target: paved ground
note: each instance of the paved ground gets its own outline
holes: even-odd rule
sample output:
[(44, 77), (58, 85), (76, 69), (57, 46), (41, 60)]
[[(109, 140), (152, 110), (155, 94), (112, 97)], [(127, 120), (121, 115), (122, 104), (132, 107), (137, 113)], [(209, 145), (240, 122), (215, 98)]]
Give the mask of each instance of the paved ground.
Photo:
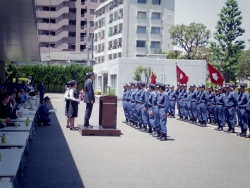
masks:
[[(123, 135), (120, 137), (82, 137), (79, 133), (66, 129), (65, 124), (63, 94), (50, 94), (54, 108), (58, 108), (56, 115), (52, 115), (52, 126), (48, 127), (37, 127), (35, 138), (30, 147), (30, 154), (26, 155), (28, 165), (24, 172), (24, 176), (19, 178), (20, 186), (26, 188), (66, 188), (70, 187), (103, 188), (125, 188), (132, 187), (138, 188), (167, 187), (181, 188), (185, 187), (196, 188), (213, 188), (237, 187), (246, 188), (250, 187), (249, 176), (250, 178), (250, 139), (241, 138), (221, 132), (214, 131), (211, 127), (203, 128), (173, 119), (168, 120), (168, 131), (171, 141), (161, 142), (149, 135), (141, 132), (121, 123), (123, 119), (123, 113), (121, 103), (118, 104), (118, 128), (122, 130)], [(79, 107), (79, 116), (76, 121), (79, 124), (83, 123), (85, 104), (81, 103)], [(98, 104), (95, 104), (93, 114), (91, 120), (91, 125), (97, 125), (98, 119)]]

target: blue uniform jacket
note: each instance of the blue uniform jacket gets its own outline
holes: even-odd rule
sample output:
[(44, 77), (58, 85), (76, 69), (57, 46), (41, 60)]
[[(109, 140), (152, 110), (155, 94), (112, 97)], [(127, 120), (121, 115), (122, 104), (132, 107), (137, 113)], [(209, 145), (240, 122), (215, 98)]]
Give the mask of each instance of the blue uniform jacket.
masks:
[(232, 91), (231, 92), (227, 93), (229, 92), (226, 93), (225, 102), (225, 106), (229, 107), (234, 106), (236, 107), (237, 106), (237, 102), (235, 93)]
[(140, 89), (141, 90), (138, 89), (135, 96), (135, 101), (138, 102), (142, 102), (140, 101), (141, 95), (142, 90)]
[(164, 90), (161, 94), (160, 92), (157, 102), (157, 105), (161, 107), (164, 107), (165, 111), (165, 114), (169, 113), (168, 112), (168, 111), (170, 104), (169, 98), (166, 92)]
[(47, 109), (47, 105), (48, 104), (44, 103), (38, 108), (38, 112), (41, 118), (42, 117), (48, 117), (50, 113), (48, 107)]
[(153, 100), (155, 91), (151, 91), (148, 96), (148, 100), (147, 105), (148, 107), (154, 105)]
[(205, 91), (201, 91), (200, 99), (199, 102), (202, 103), (207, 103), (208, 99), (207, 93)]
[(190, 97), (191, 102), (196, 102), (197, 98), (197, 90), (192, 90), (194, 91), (190, 92), (191, 94), (191, 99)]
[(249, 95), (244, 92), (242, 94), (241, 92), (238, 96), (238, 106), (240, 107), (244, 107), (242, 108), (246, 107), (249, 99)]
[(169, 100), (172, 101), (176, 101), (177, 97), (176, 95), (176, 91), (172, 90), (171, 89), (169, 96)]
[(216, 104), (219, 105), (223, 105), (224, 107), (225, 101), (225, 94), (223, 93), (219, 94), (216, 96)]
[(125, 89), (123, 94), (122, 99), (123, 101), (126, 100), (126, 96), (128, 91), (129, 90)]
[(188, 99), (189, 92), (187, 90), (183, 90), (182, 95), (182, 99), (183, 101), (187, 101)]
[(148, 104), (147, 106), (148, 100), (148, 91), (145, 89), (141, 89), (140, 102), (144, 103), (143, 104), (143, 107), (148, 108)]
[(215, 97), (214, 92), (208, 92), (208, 104), (215, 104), (214, 101), (215, 103), (214, 99)]
[(133, 89), (131, 95), (131, 99), (130, 97), (131, 102), (135, 102), (136, 100), (136, 96), (138, 89)]

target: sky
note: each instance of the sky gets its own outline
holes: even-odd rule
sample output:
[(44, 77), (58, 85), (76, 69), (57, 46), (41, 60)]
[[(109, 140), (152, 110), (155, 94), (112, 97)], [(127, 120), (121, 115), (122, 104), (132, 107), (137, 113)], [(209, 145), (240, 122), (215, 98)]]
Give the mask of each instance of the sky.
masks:
[[(179, 24), (183, 24), (187, 25), (193, 22), (199, 23), (203, 23), (211, 32), (212, 34), (217, 30), (215, 29), (218, 19), (219, 21), (219, 17), (218, 15), (221, 11), (225, 4), (226, 0), (175, 0), (175, 25)], [(250, 39), (250, 0), (238, 0), (239, 10), (241, 10), (242, 14), (240, 15), (243, 17), (242, 22), (242, 26), (245, 30), (245, 34), (241, 37), (241, 40), (244, 40), (246, 44), (246, 48), (247, 50), (250, 46), (248, 40), (249, 39)]]

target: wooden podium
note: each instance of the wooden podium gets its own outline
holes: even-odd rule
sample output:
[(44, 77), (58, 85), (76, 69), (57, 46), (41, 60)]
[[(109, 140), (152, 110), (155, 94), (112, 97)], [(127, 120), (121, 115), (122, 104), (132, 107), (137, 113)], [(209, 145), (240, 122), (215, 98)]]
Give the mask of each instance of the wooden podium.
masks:
[(95, 126), (92, 128), (87, 128), (83, 126), (78, 126), (80, 132), (82, 136), (119, 136), (121, 135), (121, 131), (117, 129), (116, 130), (117, 114), (117, 97), (115, 96), (101, 96), (99, 100), (99, 126)]

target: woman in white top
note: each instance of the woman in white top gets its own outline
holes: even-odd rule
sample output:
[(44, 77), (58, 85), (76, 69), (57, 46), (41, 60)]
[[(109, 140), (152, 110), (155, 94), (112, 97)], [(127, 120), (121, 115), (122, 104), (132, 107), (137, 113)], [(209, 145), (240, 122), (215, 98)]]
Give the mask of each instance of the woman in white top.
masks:
[(69, 81), (68, 83), (67, 81), (66, 88), (66, 89), (64, 97), (66, 103), (65, 110), (65, 115), (67, 118), (67, 123), (66, 128), (70, 128), (69, 116), (68, 113), (70, 101), (70, 93), (71, 85), (71, 81)]
[(74, 127), (74, 121), (76, 116), (77, 118), (78, 114), (78, 105), (80, 102), (79, 98), (79, 94), (76, 88), (77, 88), (77, 83), (74, 79), (73, 81), (71, 81), (70, 99), (70, 102), (68, 112), (68, 116), (70, 120), (70, 130), (78, 130), (76, 129), (78, 128)]

